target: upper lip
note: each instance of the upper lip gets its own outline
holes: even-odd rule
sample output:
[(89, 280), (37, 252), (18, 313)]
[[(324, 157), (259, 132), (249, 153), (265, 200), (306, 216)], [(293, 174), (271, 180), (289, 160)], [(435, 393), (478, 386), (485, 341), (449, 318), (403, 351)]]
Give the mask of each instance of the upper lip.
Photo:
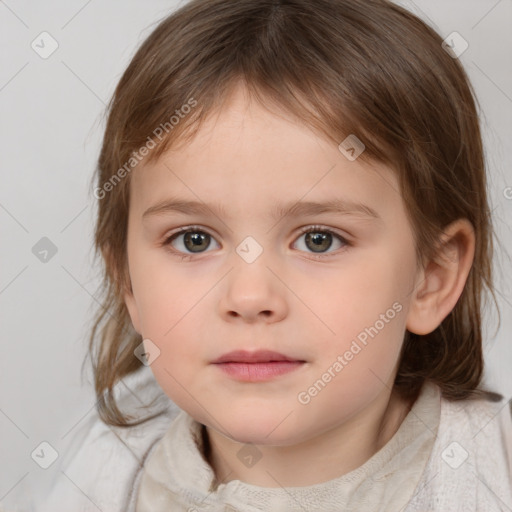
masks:
[(277, 361), (301, 361), (295, 358), (287, 356), (277, 352), (266, 350), (260, 350), (251, 352), (244, 350), (237, 350), (224, 354), (212, 363), (225, 363), (229, 362), (246, 363), (255, 363)]

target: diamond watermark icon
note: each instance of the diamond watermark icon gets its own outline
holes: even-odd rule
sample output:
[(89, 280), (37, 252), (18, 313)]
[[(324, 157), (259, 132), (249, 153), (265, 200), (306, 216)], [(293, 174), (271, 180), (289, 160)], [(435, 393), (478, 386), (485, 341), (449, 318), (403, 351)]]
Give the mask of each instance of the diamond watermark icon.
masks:
[(39, 444), (33, 451), (31, 454), (31, 458), (43, 469), (49, 468), (57, 459), (59, 455), (57, 451), (53, 447), (51, 444), (45, 441)]
[(260, 450), (254, 445), (246, 444), (237, 452), (237, 457), (246, 467), (251, 468), (262, 458), (262, 454)]
[(59, 45), (57, 41), (52, 35), (47, 32), (43, 31), (32, 41), (31, 46), (34, 51), (43, 59), (47, 59), (58, 49)]
[(43, 263), (47, 263), (58, 251), (57, 247), (48, 237), (42, 237), (32, 248), (32, 253)]
[(355, 135), (351, 134), (339, 144), (338, 148), (341, 153), (350, 161), (354, 161), (363, 153), (366, 148), (363, 142)]
[(452, 442), (441, 454), (442, 459), (453, 469), (457, 469), (465, 462), (469, 455), (469, 453), (457, 442)]
[(236, 251), (242, 259), (248, 263), (252, 263), (262, 254), (263, 250), (262, 246), (252, 237), (248, 236), (237, 246)]
[(157, 345), (149, 339), (144, 339), (136, 348), (134, 351), (134, 355), (146, 366), (150, 366), (160, 355), (161, 351)]
[(445, 38), (442, 44), (442, 48), (453, 58), (457, 58), (461, 56), (469, 47), (469, 43), (462, 37), (460, 33), (454, 31)]

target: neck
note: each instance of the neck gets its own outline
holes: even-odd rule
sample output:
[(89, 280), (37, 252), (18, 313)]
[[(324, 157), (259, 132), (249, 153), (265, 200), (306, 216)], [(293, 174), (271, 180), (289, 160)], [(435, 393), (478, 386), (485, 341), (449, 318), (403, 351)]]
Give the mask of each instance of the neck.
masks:
[(299, 444), (283, 446), (256, 445), (262, 457), (254, 466), (245, 467), (236, 456), (242, 445), (208, 427), (203, 430), (203, 455), (214, 471), (217, 483), (226, 483), (232, 480), (239, 480), (248, 484), (264, 487), (305, 487), (328, 481), (342, 476), (361, 466), (383, 447), (395, 434), (410, 410), (415, 400), (403, 400), (395, 393), (388, 393), (380, 397), (369, 407), (343, 424)]

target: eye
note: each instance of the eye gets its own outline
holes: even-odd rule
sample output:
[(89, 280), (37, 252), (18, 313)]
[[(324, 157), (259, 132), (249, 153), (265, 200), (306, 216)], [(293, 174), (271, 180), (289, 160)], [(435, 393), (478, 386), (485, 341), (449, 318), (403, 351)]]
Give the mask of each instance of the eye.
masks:
[(340, 235), (329, 229), (324, 229), (319, 226), (312, 226), (314, 227), (309, 227), (302, 230), (301, 235), (298, 240), (300, 240), (305, 234), (304, 243), (306, 249), (311, 250), (314, 254), (318, 254), (317, 258), (322, 258), (324, 253), (328, 251), (333, 245), (333, 239), (338, 241), (341, 245), (339, 248), (345, 247), (351, 245), (348, 241)]
[[(206, 232), (194, 226), (186, 228), (183, 228), (165, 239), (163, 243), (164, 246), (173, 246), (172, 252), (177, 253), (182, 260), (192, 259), (193, 254), (198, 254), (204, 252), (211, 244), (213, 237)], [(177, 246), (173, 245), (175, 241), (178, 241)], [(186, 251), (190, 251), (188, 255)]]
[[(183, 260), (191, 260), (194, 254), (199, 254), (205, 252), (210, 247), (213, 237), (205, 231), (195, 226), (182, 228), (177, 232), (171, 235), (165, 239), (162, 245), (168, 247), (171, 252), (179, 257)], [(350, 243), (340, 235), (331, 230), (316, 226), (311, 226), (302, 230), (298, 240), (305, 235), (305, 243), (306, 251), (310, 250), (320, 258), (328, 256), (323, 256), (333, 245), (333, 239), (338, 241), (341, 248), (350, 246)]]

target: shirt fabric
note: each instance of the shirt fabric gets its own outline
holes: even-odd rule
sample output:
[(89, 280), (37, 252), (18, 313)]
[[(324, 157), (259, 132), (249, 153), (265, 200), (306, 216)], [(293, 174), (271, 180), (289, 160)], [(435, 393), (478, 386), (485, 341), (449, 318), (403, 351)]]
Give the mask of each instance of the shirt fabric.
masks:
[(201, 511), (246, 512), (355, 510), (393, 512), (484, 512), (512, 511), (512, 423), (510, 405), (505, 399), (496, 403), (481, 399), (452, 402), (442, 398), (438, 386), (426, 382), (418, 398), (394, 436), (372, 457), (357, 469), (339, 478), (315, 486), (292, 488), (262, 488), (236, 480), (219, 485), (215, 492), (209, 492), (214, 472), (202, 457), (198, 435), (201, 426), (169, 400), (156, 382), (150, 369), (146, 367), (123, 380), (129, 391), (118, 395), (121, 411), (130, 404), (140, 410), (139, 403), (151, 404), (140, 412), (141, 417), (165, 409), (164, 414), (138, 426), (129, 428), (107, 426), (94, 414), (78, 428), (65, 455), (55, 462), (50, 490), (41, 489), (37, 492), (19, 485), (25, 499), (24, 508), (14, 507), (22, 501), (2, 501), (6, 512), (98, 512)]
[[(137, 503), (136, 512), (177, 510), (258, 512), (263, 511), (312, 511), (325, 512), (378, 510), (383, 503), (387, 510), (400, 510), (411, 500), (432, 449), (440, 415), (440, 391), (437, 386), (427, 385), (392, 439), (360, 467), (341, 477), (323, 483), (305, 487), (265, 488), (247, 484), (237, 480), (219, 485), (215, 492), (209, 492), (215, 476), (210, 466), (201, 455), (201, 425), (195, 421), (186, 412), (181, 412), (147, 461), (144, 469)], [(308, 467), (306, 471), (315, 472), (315, 467)]]

